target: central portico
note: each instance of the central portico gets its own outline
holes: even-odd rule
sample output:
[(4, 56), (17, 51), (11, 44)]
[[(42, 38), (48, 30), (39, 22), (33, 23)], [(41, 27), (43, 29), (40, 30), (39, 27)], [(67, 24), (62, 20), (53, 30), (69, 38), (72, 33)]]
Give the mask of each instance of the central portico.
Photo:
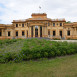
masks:
[(31, 16), (33, 17), (28, 19), (27, 20), (29, 29), (28, 27), (28, 37), (47, 37), (48, 34), (46, 33), (48, 33), (47, 28), (47, 23), (48, 23), (50, 19), (48, 19), (46, 14), (44, 13), (40, 14), (40, 13), (35, 14), (37, 13), (33, 13)]
[(29, 26), (28, 35), (28, 37), (47, 37), (47, 27), (46, 26), (38, 25), (32, 25), (34, 26)]

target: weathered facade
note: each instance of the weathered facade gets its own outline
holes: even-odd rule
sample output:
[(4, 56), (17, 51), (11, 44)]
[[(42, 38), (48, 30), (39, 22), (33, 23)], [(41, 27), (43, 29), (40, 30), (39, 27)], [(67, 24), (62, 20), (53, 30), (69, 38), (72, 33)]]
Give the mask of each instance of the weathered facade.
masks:
[(77, 22), (71, 23), (66, 23), (66, 20), (64, 19), (53, 19), (47, 18), (47, 14), (45, 13), (33, 13), (31, 16), (33, 17), (28, 19), (22, 20), (13, 20), (12, 24), (6, 24), (8, 25), (4, 24), (0, 24), (0, 39), (7, 39), (20, 38), (24, 38), (39, 37), (44, 37), (54, 39), (54, 38), (61, 39), (77, 39)]

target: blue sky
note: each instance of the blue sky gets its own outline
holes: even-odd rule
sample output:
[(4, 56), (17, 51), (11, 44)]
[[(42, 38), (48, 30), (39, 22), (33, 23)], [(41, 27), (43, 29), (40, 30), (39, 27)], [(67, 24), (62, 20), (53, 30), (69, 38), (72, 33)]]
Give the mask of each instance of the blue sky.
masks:
[(14, 20), (25, 19), (30, 18), (32, 13), (38, 13), (39, 11), (39, 6), (41, 6), (41, 8), (40, 12), (43, 13), (47, 13), (47, 17), (53, 19), (61, 18), (65, 18), (67, 22), (68, 21), (77, 22), (77, 0), (0, 0), (0, 23), (5, 24), (12, 24), (10, 23)]

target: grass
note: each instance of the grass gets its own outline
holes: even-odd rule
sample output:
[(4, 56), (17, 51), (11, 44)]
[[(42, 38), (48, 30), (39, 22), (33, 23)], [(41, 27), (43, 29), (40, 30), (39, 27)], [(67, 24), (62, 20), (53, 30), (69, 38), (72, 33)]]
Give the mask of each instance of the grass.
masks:
[(19, 63), (12, 63), (0, 64), (0, 77), (77, 77), (77, 54), (74, 55), (62, 57), (57, 57), (54, 59), (45, 59), (41, 60), (41, 59), (38, 61), (31, 61), (33, 60)]

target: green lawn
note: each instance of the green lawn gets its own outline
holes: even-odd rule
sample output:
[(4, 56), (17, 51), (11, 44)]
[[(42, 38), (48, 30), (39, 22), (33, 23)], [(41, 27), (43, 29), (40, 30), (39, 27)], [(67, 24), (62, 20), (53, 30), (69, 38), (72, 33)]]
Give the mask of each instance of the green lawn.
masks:
[(37, 61), (27, 61), (20, 63), (12, 63), (0, 64), (0, 77), (77, 77), (77, 54), (74, 55), (62, 57), (57, 58), (48, 60), (48, 59), (41, 60)]

